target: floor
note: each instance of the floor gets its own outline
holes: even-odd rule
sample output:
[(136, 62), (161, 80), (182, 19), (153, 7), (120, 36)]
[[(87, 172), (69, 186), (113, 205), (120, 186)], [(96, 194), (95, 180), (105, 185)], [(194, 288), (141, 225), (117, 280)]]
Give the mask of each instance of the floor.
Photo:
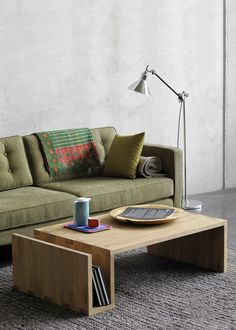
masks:
[[(201, 211), (197, 210), (193, 212), (226, 219), (228, 220), (228, 246), (236, 248), (236, 188), (230, 189), (209, 193), (200, 194), (191, 196), (191, 199), (198, 200), (203, 203), (203, 207)], [(11, 264), (11, 246), (0, 247), (0, 268), (5, 266)]]
[(228, 220), (228, 246), (236, 248), (236, 188), (230, 189), (209, 193), (200, 194), (192, 196), (191, 195), (191, 199), (202, 201), (203, 207), (201, 211), (194, 211), (194, 212), (203, 214), (215, 217), (226, 219)]

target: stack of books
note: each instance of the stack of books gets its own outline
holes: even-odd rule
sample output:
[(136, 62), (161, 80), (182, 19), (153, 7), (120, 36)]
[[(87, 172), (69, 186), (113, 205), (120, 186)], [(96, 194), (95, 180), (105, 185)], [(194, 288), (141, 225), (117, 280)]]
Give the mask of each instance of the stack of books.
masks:
[(100, 266), (93, 265), (92, 268), (92, 272), (93, 292), (93, 306), (102, 306), (109, 305), (110, 303), (108, 295), (108, 291), (107, 288), (102, 271)]

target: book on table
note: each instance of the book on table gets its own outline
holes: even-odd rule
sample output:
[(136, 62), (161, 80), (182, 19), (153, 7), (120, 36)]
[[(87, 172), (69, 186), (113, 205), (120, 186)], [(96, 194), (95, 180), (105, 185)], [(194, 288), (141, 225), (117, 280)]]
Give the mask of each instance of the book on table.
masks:
[(109, 305), (110, 303), (108, 295), (108, 292), (106, 284), (101, 267), (99, 266), (94, 265), (92, 266), (93, 282), (93, 289), (94, 294), (93, 301), (94, 306), (99, 305), (97, 306), (102, 306)]
[(161, 208), (143, 207), (127, 207), (123, 212), (118, 215), (125, 218), (137, 219), (142, 220), (147, 220), (164, 219), (169, 217), (174, 214), (175, 210), (176, 209), (165, 208)]

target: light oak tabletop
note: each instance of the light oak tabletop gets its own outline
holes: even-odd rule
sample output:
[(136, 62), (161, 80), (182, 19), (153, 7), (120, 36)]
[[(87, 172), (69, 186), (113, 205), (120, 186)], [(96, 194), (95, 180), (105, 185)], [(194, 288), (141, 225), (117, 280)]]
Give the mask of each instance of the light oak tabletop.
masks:
[(48, 241), (55, 242), (62, 239), (68, 242), (68, 247), (70, 247), (73, 242), (79, 242), (88, 246), (100, 248), (109, 251), (110, 254), (113, 254), (139, 247), (146, 246), (189, 235), (200, 232), (227, 225), (227, 220), (205, 216), (204, 215), (189, 213), (181, 210), (182, 213), (180, 217), (174, 221), (169, 223), (156, 225), (140, 225), (128, 223), (124, 223), (112, 218), (109, 214), (101, 215), (99, 216), (101, 223), (112, 225), (112, 229), (100, 232), (89, 234), (69, 229), (63, 227), (63, 224), (58, 224), (40, 228), (35, 230), (35, 238), (42, 239)]

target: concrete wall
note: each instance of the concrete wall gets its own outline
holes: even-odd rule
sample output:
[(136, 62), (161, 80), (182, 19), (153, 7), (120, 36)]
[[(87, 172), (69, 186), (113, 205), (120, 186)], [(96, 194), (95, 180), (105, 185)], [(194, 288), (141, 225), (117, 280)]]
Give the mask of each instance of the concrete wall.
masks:
[(70, 0), (0, 0), (1, 11), (0, 18), (0, 135), (24, 134), (36, 131), (74, 127), (92, 127), (114, 125), (122, 135), (146, 130), (146, 141), (176, 146), (176, 141), (178, 110), (179, 105), (175, 96), (157, 78), (149, 76), (150, 86), (153, 96), (147, 97), (127, 91), (126, 87), (135, 81), (148, 63), (152, 67), (178, 91), (186, 90), (191, 94), (187, 102), (188, 153), (188, 192), (195, 193), (222, 189), (222, 100), (223, 8), (221, 0), (119, 0), (86, 0), (82, 1)]
[(226, 131), (225, 140), (225, 184), (226, 188), (231, 188), (236, 186), (236, 60), (235, 56), (236, 52), (236, 19), (235, 21), (236, 13), (236, 0), (227, 0), (226, 5), (226, 45), (226, 97), (225, 120), (225, 133)]

